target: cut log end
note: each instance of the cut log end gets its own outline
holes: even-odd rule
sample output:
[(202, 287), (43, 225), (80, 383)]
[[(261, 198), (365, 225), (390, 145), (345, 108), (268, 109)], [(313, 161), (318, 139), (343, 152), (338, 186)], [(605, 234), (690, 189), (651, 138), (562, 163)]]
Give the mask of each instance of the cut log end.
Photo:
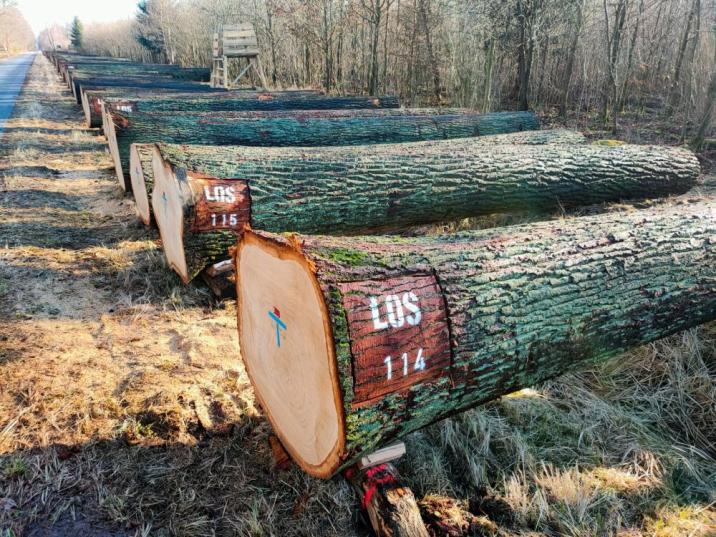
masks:
[[(136, 144), (131, 146), (130, 151), (130, 178), (135, 201), (135, 206), (138, 217), (145, 225), (150, 226), (152, 222), (152, 210), (150, 205), (149, 192), (144, 171), (143, 153)], [(144, 152), (148, 151), (147, 147)]]
[(163, 249), (170, 268), (176, 272), (186, 285), (191, 281), (183, 243), (184, 227), (183, 223), (184, 211), (184, 197), (175, 176), (172, 166), (164, 162), (159, 152), (155, 147), (152, 157), (152, 166), (154, 173), (154, 186), (151, 203), (155, 219), (161, 236)]
[(83, 111), (85, 118), (85, 123), (88, 128), (94, 128), (100, 125), (93, 124), (92, 117), (89, 100), (87, 93), (83, 92), (81, 96), (81, 103)]
[(316, 477), (327, 478), (334, 474), (341, 463), (340, 456), (344, 449), (345, 428), (337, 369), (329, 315), (317, 280), (309, 263), (294, 248), (246, 231), (236, 250), (238, 314), (238, 324), (245, 364), (259, 400), (282, 443), (304, 471)]
[(116, 133), (116, 127), (109, 111), (105, 111), (103, 123), (104, 127), (104, 133), (109, 147), (109, 151), (113, 161), (117, 178), (121, 188), (126, 192), (131, 192), (131, 183), (126, 179), (121, 162)]

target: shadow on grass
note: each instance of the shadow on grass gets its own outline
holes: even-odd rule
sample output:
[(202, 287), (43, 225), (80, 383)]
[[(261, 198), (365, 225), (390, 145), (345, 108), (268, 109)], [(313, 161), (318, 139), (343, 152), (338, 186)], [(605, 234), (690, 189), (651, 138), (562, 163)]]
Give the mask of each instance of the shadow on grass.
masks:
[(47, 207), (71, 210), (80, 210), (82, 205), (82, 197), (80, 196), (53, 191), (27, 189), (25, 190), (16, 190), (0, 192), (0, 207), (11, 208), (47, 208)]
[(296, 468), (285, 471), (275, 469), (269, 445), (269, 430), (263, 417), (245, 417), (234, 423), (221, 425), (221, 432), (208, 430), (195, 418), (181, 425), (175, 417), (150, 411), (126, 417), (116, 438), (79, 445), (54, 444), (48, 447), (20, 451), (0, 457), (0, 488), (7, 491), (4, 508), (0, 510), (0, 526), (12, 528), (16, 535), (39, 537), (101, 537), (237, 535), (316, 536), (367, 536), (371, 533), (360, 518), (351, 488), (340, 477), (328, 482), (313, 480)]

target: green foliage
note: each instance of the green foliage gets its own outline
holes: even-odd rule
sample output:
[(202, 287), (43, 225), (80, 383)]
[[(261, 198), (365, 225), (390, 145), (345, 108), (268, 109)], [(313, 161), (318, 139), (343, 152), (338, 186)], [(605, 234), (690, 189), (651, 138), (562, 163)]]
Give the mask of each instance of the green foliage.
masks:
[(72, 22), (70, 31), (71, 45), (77, 50), (81, 50), (83, 43), (83, 36), (84, 28), (82, 23), (76, 15)]
[(154, 19), (153, 5), (151, 0), (141, 0), (137, 6), (138, 10), (136, 18), (137, 22), (135, 37), (136, 41), (144, 48), (154, 56), (162, 55), (165, 51), (165, 42), (163, 33), (158, 29)]
[(350, 266), (360, 266), (365, 264), (367, 256), (364, 252), (358, 250), (354, 250), (346, 248), (337, 248), (328, 252), (328, 258), (337, 263)]
[(4, 479), (8, 479), (17, 477), (21, 477), (25, 475), (28, 469), (27, 465), (23, 459), (17, 456), (13, 456), (5, 462), (5, 463), (2, 467), (2, 476)]

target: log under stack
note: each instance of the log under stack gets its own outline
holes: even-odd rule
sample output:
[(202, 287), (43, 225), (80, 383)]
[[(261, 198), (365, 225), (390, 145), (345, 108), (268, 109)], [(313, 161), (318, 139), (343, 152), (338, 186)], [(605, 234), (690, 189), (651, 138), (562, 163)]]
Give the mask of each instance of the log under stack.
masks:
[(366, 454), (431, 423), (490, 400), (716, 318), (716, 207), (710, 202), (635, 212), (621, 213), (429, 238), (352, 237), (288, 237), (246, 231), (236, 249), (238, 324), (241, 353), (258, 398), (278, 437), (300, 467), (311, 475), (326, 479)]
[(331, 148), (267, 148), (158, 145), (153, 158), (154, 188), (151, 201), (168, 261), (184, 282), (188, 282), (207, 266), (222, 259), (246, 224), (265, 231), (350, 235), (453, 220), (474, 216), (513, 211), (550, 211), (556, 208), (683, 193), (693, 187), (701, 170), (697, 159), (690, 151), (671, 148), (626, 145), (618, 146), (549, 144), (541, 146), (494, 144), (482, 137), (431, 142)]
[[(471, 123), (474, 132), (476, 121), (453, 115), (447, 115), (442, 127), (421, 115), (415, 116), (409, 112), (393, 110), (393, 132), (371, 114), (375, 105), (373, 100), (361, 98), (339, 98), (291, 93), (247, 93), (243, 94), (233, 93), (228, 100), (225, 95), (208, 95), (208, 99), (216, 99), (244, 112), (215, 112), (201, 115), (189, 112), (144, 113), (137, 110), (136, 102), (126, 101), (105, 101), (103, 126), (120, 185), (127, 192), (131, 188), (129, 168), (130, 147), (131, 143), (163, 142), (220, 145), (243, 145), (260, 146), (283, 145), (350, 145), (367, 140), (372, 142), (397, 141), (410, 134), (413, 139), (429, 139), (451, 131), (468, 132)], [(271, 125), (276, 121), (288, 127), (292, 113), (304, 117), (303, 127), (295, 129), (292, 136), (282, 136), (280, 126)], [(264, 107), (270, 109), (280, 100), (282, 110), (292, 110), (273, 118), (259, 119)], [(538, 122), (535, 116), (529, 113), (512, 120), (516, 124), (526, 123), (530, 125)], [(504, 129), (514, 129), (506, 119)], [(354, 122), (362, 122), (362, 129), (355, 128)], [(156, 100), (174, 100), (169, 98), (158, 96)], [(187, 94), (187, 98), (200, 96)], [(425, 131), (423, 135), (420, 130), (421, 125)], [(284, 143), (276, 143), (281, 137)], [(360, 109), (361, 104), (369, 109)]]

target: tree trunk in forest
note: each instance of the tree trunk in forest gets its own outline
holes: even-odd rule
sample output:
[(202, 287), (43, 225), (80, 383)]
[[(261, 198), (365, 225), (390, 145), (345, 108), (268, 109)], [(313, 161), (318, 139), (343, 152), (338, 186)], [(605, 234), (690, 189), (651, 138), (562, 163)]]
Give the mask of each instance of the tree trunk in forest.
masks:
[(518, 68), (518, 82), (519, 86), (518, 99), (519, 110), (525, 111), (529, 109), (529, 95), (535, 43), (535, 29), (536, 19), (541, 8), (542, 0), (517, 0), (517, 17), (519, 25)]
[[(712, 127), (714, 106), (716, 106), (716, 49), (714, 49), (714, 54), (711, 68), (712, 72), (707, 94), (707, 100), (699, 124), (698, 130), (691, 145), (695, 151), (701, 151), (704, 145), (707, 131)], [(712, 33), (716, 38), (716, 21), (712, 29)]]
[(602, 117), (604, 125), (608, 125), (611, 119), (612, 132), (616, 132), (618, 125), (618, 119), (616, 111), (619, 85), (618, 67), (624, 28), (626, 20), (626, 13), (628, 9), (628, 0), (618, 0), (614, 20), (614, 28), (610, 34), (609, 16), (607, 4), (607, 0), (603, 0), (605, 18), (607, 43), (607, 57), (608, 75), (603, 97), (603, 104)]
[[(644, 0), (639, 0), (639, 7), (631, 38), (627, 55), (627, 64), (622, 82), (617, 95), (617, 99), (614, 111), (614, 117), (620, 116), (623, 111), (627, 96), (627, 92), (633, 67), (633, 62), (637, 39), (645, 9)], [(616, 134), (616, 121), (614, 127), (613, 134)]]
[(388, 110), (329, 110), (286, 112), (267, 112), (177, 113), (169, 115), (147, 113), (115, 112), (106, 120), (105, 131), (120, 183), (125, 184), (129, 174), (130, 145), (134, 143), (148, 143), (157, 142), (200, 145), (295, 146), (337, 146), (409, 142), (493, 135), (539, 129), (539, 119), (530, 112), (511, 112), (482, 115), (465, 109), (392, 109)]
[(242, 357), (260, 404), (285, 448), (305, 473), (326, 479), (364, 455), (441, 419), (512, 392), (617, 355), (628, 350), (716, 319), (716, 208), (710, 202), (644, 210), (443, 236), (414, 238), (284, 236), (245, 231), (236, 249), (238, 331)]
[(492, 98), (492, 91), (494, 67), (496, 40), (494, 37), (490, 37), (485, 47), (487, 53), (484, 70), (484, 79), (482, 95), (482, 106), (481, 108), (484, 113), (489, 112), (492, 108), (491, 102)]
[(158, 145), (153, 160), (154, 188), (151, 201), (169, 264), (186, 283), (206, 267), (222, 257), (246, 224), (266, 231), (347, 234), (401, 229), (413, 225), (450, 221), (472, 216), (511, 211), (549, 211), (559, 207), (582, 205), (632, 198), (650, 198), (688, 191), (696, 182), (700, 170), (698, 160), (688, 150), (658, 147), (579, 145), (504, 145), (500, 139), (545, 134), (538, 132), (479, 138), (405, 144), (306, 149)]
[(574, 71), (575, 60), (584, 19), (584, 0), (576, 0), (575, 5), (576, 14), (575, 21), (575, 25), (569, 50), (564, 79), (561, 89), (562, 93), (560, 101), (560, 115), (563, 120), (566, 116), (568, 106), (569, 90)]
[(680, 98), (680, 92), (679, 90), (681, 82), (683, 63), (686, 53), (694, 19), (697, 13), (697, 8), (700, 9), (700, 0), (692, 0), (692, 4), (681, 39), (677, 55), (669, 100), (668, 114), (670, 115), (674, 110)]
[(441, 86), (439, 69), (436, 57), (434, 52), (432, 39), (429, 22), (429, 18), (427, 0), (419, 0), (418, 5), (418, 10), (426, 41), (426, 48), (432, 76), (433, 88), (433, 93), (436, 105), (439, 105), (442, 99), (441, 90)]

